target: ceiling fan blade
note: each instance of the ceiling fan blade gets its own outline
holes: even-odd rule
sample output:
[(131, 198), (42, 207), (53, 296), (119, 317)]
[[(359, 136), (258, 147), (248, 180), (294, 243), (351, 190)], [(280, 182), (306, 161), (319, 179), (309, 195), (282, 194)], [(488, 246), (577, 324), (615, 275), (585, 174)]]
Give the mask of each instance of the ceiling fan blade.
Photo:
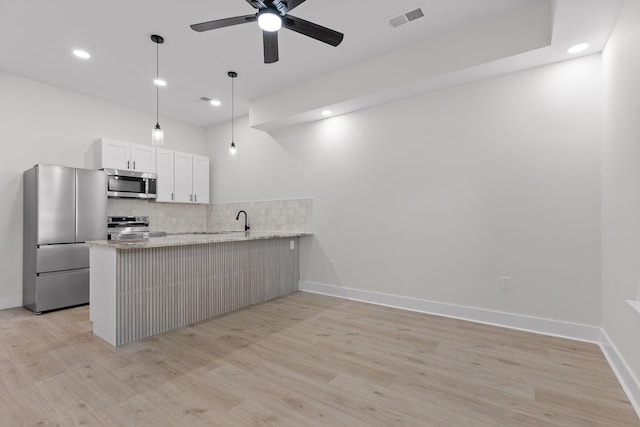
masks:
[(264, 62), (266, 64), (277, 62), (279, 60), (278, 47), (278, 32), (271, 32), (263, 31)]
[(342, 41), (344, 37), (344, 34), (305, 20), (287, 14), (283, 19), (282, 26), (288, 29), (310, 37), (333, 46), (338, 46)]
[(225, 27), (241, 24), (252, 22), (256, 22), (257, 18), (255, 14), (247, 15), (229, 18), (222, 19), (200, 23), (189, 26), (195, 31), (201, 32)]

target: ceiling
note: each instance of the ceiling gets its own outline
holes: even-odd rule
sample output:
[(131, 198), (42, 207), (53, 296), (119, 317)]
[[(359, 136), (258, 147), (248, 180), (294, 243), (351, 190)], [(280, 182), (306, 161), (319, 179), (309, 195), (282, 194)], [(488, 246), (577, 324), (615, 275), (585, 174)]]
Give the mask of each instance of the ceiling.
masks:
[[(279, 32), (280, 62), (264, 65), (262, 54), (262, 35), (256, 23), (252, 23), (200, 33), (190, 30), (189, 24), (254, 13), (254, 9), (244, 0), (109, 0), (0, 0), (0, 71), (22, 76), (74, 91), (155, 113), (155, 72), (156, 46), (150, 39), (151, 34), (163, 35), (165, 43), (159, 47), (160, 74), (169, 84), (160, 89), (160, 116), (174, 118), (202, 126), (208, 126), (230, 119), (230, 81), (226, 71), (235, 70), (239, 75), (235, 81), (236, 115), (247, 114), (251, 101), (332, 72), (343, 69), (532, 2), (546, 0), (348, 0), (308, 0), (293, 11), (293, 15), (345, 33), (344, 42), (336, 48), (284, 29)], [(562, 27), (571, 33), (572, 19), (566, 8), (575, 7), (580, 19), (579, 4), (619, 5), (619, 0), (556, 0), (565, 5)], [(389, 18), (416, 8), (422, 8), (425, 17), (396, 28), (387, 23)], [(91, 52), (90, 60), (79, 60), (70, 53), (78, 48)], [(203, 96), (221, 100), (223, 106), (215, 107), (198, 99)], [(600, 50), (610, 30), (599, 28)], [(581, 25), (585, 38), (593, 25)]]

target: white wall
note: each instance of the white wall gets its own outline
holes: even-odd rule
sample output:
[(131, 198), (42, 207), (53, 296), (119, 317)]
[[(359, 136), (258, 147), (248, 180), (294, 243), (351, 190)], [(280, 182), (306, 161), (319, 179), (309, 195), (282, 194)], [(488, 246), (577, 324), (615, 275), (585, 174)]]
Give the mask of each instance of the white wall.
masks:
[[(0, 157), (0, 237), (0, 269), (2, 276), (0, 283), (0, 308), (21, 305), (22, 297), (22, 172), (37, 163), (44, 163), (91, 168), (95, 167), (92, 142), (99, 137), (107, 137), (149, 145), (151, 129), (155, 124), (155, 115), (8, 74), (0, 72), (0, 133), (3, 153)], [(205, 131), (195, 126), (161, 118), (161, 124), (165, 131), (167, 148), (200, 154), (206, 154)], [(150, 98), (150, 104), (154, 105), (155, 98)]]
[[(212, 198), (216, 202), (314, 197), (314, 236), (302, 259), (302, 280), (599, 326), (601, 320), (600, 257), (600, 212), (601, 56), (592, 56), (441, 91), (268, 134), (248, 128), (248, 118), (235, 121), (239, 158), (230, 161), (226, 153), (230, 134), (228, 123), (208, 130), (212, 163)], [(512, 276), (512, 290), (502, 291), (502, 275)]]
[(627, 1), (603, 54), (605, 93), (605, 128), (603, 146), (603, 203), (603, 327), (635, 376), (640, 379), (640, 314), (632, 309), (624, 300), (637, 300), (640, 282), (640, 53), (637, 44), (640, 39), (640, 1)]

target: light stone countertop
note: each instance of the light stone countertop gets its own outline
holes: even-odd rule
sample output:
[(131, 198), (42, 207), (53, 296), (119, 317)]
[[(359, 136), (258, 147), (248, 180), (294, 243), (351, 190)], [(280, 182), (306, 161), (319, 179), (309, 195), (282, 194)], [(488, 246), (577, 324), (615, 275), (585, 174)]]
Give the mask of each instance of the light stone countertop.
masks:
[(169, 234), (165, 237), (151, 237), (147, 239), (131, 241), (113, 240), (87, 241), (87, 244), (91, 246), (102, 246), (120, 249), (133, 249), (165, 247), (189, 245), (220, 243), (238, 241), (245, 241), (262, 239), (285, 238), (307, 236), (313, 235), (309, 232), (289, 232), (285, 231), (263, 232), (252, 232), (246, 233), (242, 231), (236, 231), (234, 232), (210, 232), (178, 234)]

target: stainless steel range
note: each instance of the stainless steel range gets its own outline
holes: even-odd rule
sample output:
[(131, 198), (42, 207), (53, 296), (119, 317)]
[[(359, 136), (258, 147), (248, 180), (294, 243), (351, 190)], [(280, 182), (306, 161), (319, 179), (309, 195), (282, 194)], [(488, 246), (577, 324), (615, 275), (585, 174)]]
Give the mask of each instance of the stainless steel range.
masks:
[(140, 240), (147, 239), (150, 237), (162, 237), (166, 235), (166, 232), (158, 231), (151, 232), (150, 229), (149, 216), (109, 216), (107, 219), (107, 228), (108, 240)]

